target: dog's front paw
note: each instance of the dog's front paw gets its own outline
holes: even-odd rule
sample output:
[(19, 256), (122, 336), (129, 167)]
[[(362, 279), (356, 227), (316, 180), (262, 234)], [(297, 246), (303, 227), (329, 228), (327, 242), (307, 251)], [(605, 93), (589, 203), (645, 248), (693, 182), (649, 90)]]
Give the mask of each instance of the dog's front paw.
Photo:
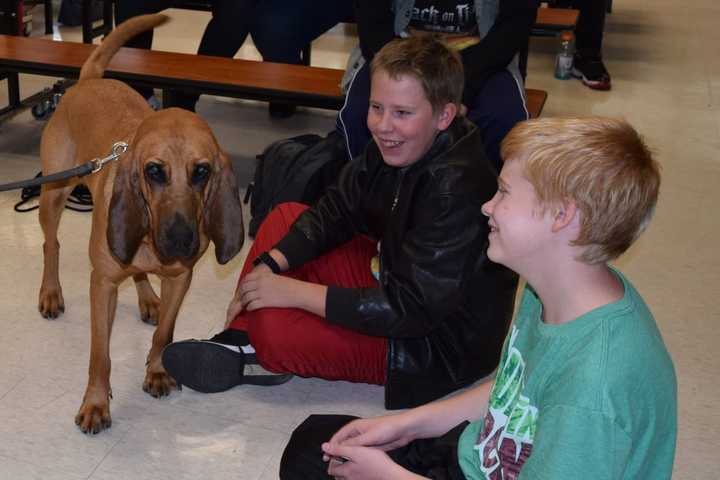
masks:
[(111, 426), (112, 422), (109, 409), (109, 402), (97, 404), (85, 400), (81, 406), (75, 418), (75, 422), (82, 432), (88, 434), (95, 434)]
[(158, 372), (153, 372), (147, 371), (143, 386), (143, 390), (152, 396), (158, 398), (169, 395), (171, 391), (179, 388), (176, 382), (166, 371)]
[(41, 288), (39, 296), (38, 310), (45, 319), (54, 319), (60, 316), (65, 310), (65, 306), (61, 288), (57, 287), (55, 288)]

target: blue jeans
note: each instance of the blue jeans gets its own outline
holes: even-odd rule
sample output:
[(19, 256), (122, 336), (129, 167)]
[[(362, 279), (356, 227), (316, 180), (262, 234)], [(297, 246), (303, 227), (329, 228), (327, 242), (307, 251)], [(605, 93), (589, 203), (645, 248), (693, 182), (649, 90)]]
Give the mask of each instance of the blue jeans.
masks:
[[(529, 118), (525, 102), (523, 88), (508, 71), (503, 70), (489, 77), (474, 99), (472, 105), (465, 105), (468, 109), (467, 118), (477, 125), (481, 132), (487, 157), (499, 173), (502, 166), (500, 154), (500, 142), (515, 124)], [(371, 138), (367, 125), (367, 116), (370, 91), (369, 64), (365, 64), (356, 74), (348, 91), (345, 105), (338, 115), (337, 129), (346, 137), (349, 155), (353, 158), (362, 152)]]

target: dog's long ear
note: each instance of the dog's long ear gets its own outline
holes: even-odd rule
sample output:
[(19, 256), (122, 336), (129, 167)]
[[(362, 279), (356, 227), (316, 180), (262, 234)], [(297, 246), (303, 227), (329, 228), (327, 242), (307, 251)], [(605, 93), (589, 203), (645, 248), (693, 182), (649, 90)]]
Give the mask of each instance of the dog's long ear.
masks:
[(112, 254), (123, 264), (130, 264), (143, 238), (149, 232), (149, 220), (144, 199), (141, 192), (139, 172), (134, 158), (130, 157), (120, 161), (114, 182), (113, 191), (108, 214), (107, 239)]
[(219, 153), (219, 161), (220, 171), (213, 175), (205, 207), (204, 219), (206, 232), (215, 245), (215, 253), (218, 263), (225, 264), (239, 252), (244, 242), (244, 229), (240, 196), (235, 175), (230, 161), (224, 153)]

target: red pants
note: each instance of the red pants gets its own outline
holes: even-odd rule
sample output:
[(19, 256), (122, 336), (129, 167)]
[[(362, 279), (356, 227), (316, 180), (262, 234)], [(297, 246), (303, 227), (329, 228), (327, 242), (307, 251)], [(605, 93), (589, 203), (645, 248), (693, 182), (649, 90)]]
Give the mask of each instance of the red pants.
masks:
[[(230, 328), (247, 331), (260, 364), (268, 370), (279, 373), (290, 372), (301, 376), (377, 384), (385, 384), (387, 342), (385, 338), (368, 336), (328, 323), (324, 318), (301, 309), (289, 308), (264, 308), (250, 312), (242, 312), (230, 323)], [(370, 260), (377, 253), (376, 244), (364, 237), (357, 237), (346, 244), (300, 267), (282, 274), (296, 279), (319, 284), (353, 288), (376, 287), (377, 282), (370, 272)], [(266, 218), (258, 230), (240, 276), (240, 280), (253, 269), (252, 262), (259, 254), (270, 250), (287, 232), (298, 216), (308, 207), (298, 203), (284, 203), (275, 208)]]

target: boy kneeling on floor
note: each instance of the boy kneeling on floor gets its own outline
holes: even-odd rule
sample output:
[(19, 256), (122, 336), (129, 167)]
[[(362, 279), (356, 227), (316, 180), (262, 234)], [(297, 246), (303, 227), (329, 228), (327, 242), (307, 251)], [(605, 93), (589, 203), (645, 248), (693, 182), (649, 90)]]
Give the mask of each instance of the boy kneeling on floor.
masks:
[(517, 479), (670, 479), (677, 433), (675, 372), (651, 312), (627, 277), (606, 263), (622, 254), (646, 228), (655, 207), (660, 182), (659, 167), (635, 130), (624, 121), (599, 118), (579, 119), (538, 119), (516, 125), (502, 143), (503, 166), (496, 195), (481, 208), (490, 223), (488, 257), (517, 271), (527, 282), (521, 303), (505, 343), (496, 378), (451, 397), (394, 415), (362, 420), (336, 415), (311, 416), (296, 429), (285, 451), (280, 470), (281, 479), (354, 478)]

